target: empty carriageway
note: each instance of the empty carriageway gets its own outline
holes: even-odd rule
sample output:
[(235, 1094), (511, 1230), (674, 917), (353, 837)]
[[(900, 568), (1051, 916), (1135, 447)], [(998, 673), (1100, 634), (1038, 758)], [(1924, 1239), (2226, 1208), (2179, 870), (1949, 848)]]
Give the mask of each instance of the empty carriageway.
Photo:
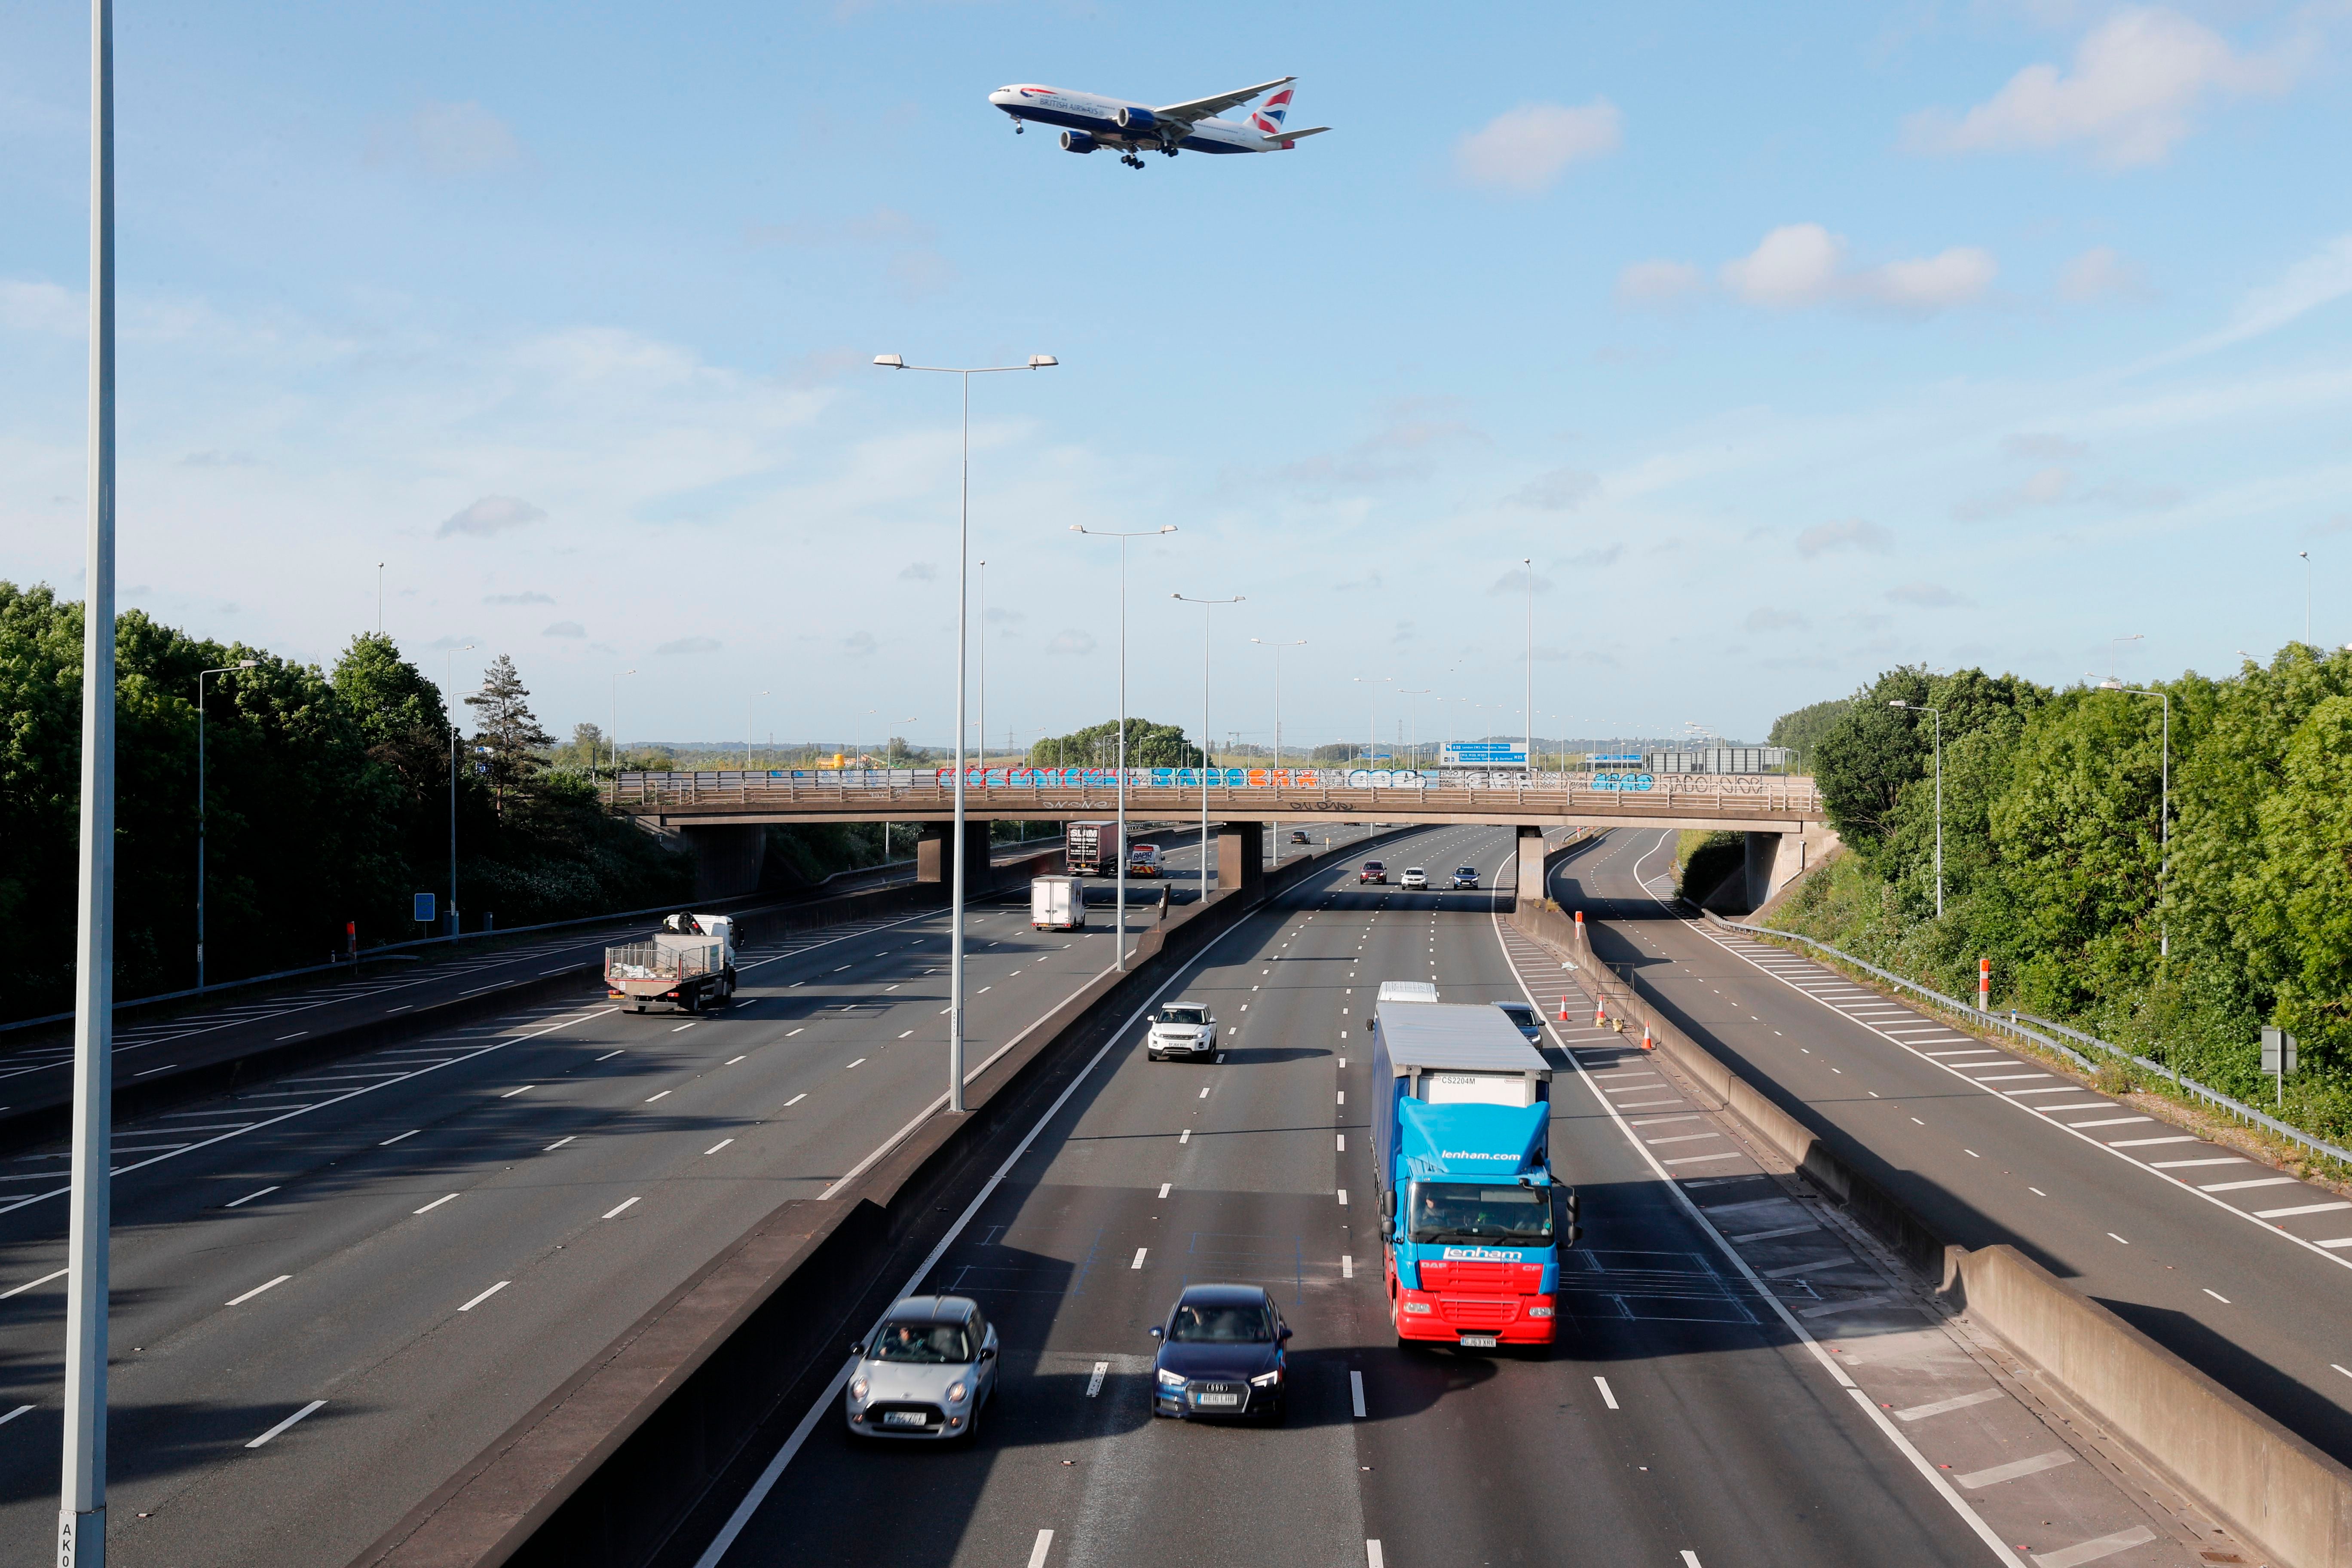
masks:
[(1966, 1247), (2012, 1243), (2221, 1383), (2338, 1458), (2352, 1463), (2352, 1202), (2167, 1121), (2160, 1108), (2107, 1094), (1994, 1039), (1979, 1038), (1781, 946), (1690, 921), (1659, 880), (1672, 856), (1671, 834), (1617, 832), (1555, 868), (1551, 892), (1563, 908), (1584, 910), (1597, 957), (1635, 968), (1643, 989), (1687, 1031), (1817, 1125), (1833, 1127), (1871, 1173), (1943, 1236)]
[[(936, 912), (824, 930), (745, 954), (737, 1004), (703, 1017), (616, 1012), (598, 995), (401, 1041), (116, 1128), (110, 1456), (112, 1559), (159, 1567), (341, 1563), (363, 1548), (685, 1279), (786, 1197), (818, 1198), (924, 1114), (945, 1091), (946, 915)], [(62, 1151), (39, 1150), (0, 1167), (0, 1562), (38, 1561), (55, 1533), (63, 1300)], [(973, 1069), (1111, 962), (1111, 935), (1033, 932), (1024, 899), (975, 907), (968, 942), (969, 1040)]]
[[(758, 1484), (718, 1509), (673, 1560), (704, 1568), (868, 1559), (884, 1531), (893, 1563), (919, 1565), (1289, 1563), (1379, 1568), (1488, 1563), (1909, 1564), (2024, 1563), (1990, 1506), (1964, 1494), (1908, 1434), (1948, 1399), (1964, 1414), (1942, 1443), (1985, 1492), (2008, 1483), (1984, 1470), (2062, 1447), (2029, 1411), (1979, 1397), (1993, 1380), (1965, 1354), (1903, 1340), (1916, 1359), (1954, 1363), (1857, 1384), (1796, 1311), (1836, 1303), (1872, 1343), (1929, 1331), (1918, 1312), (1874, 1328), (1864, 1255), (1751, 1164), (1660, 1165), (1687, 1143), (1648, 1144), (1602, 1102), (1597, 1079), (1637, 1068), (1618, 1040), (1573, 1036), (1585, 1065), (1555, 1047), (1554, 1163), (1581, 1188), (1587, 1236), (1571, 1255), (1560, 1342), (1548, 1357), (1400, 1352), (1388, 1326), (1365, 1113), (1371, 1082), (1366, 1016), (1381, 980), (1435, 978), (1448, 1001), (1526, 997), (1489, 894), (1360, 887), (1344, 866), (1294, 890), (1210, 947), (1160, 994), (1208, 1001), (1227, 1036), (1213, 1065), (1146, 1060), (1139, 1008), (932, 1254), (905, 1259), (907, 1290), (962, 1292), (982, 1302), (1005, 1346), (999, 1392), (971, 1445), (862, 1447), (840, 1415), (841, 1372), (814, 1405), (779, 1414), (780, 1446), (745, 1461)], [(1192, 1426), (1150, 1415), (1151, 1328), (1189, 1282), (1262, 1283), (1292, 1325), (1288, 1423), (1273, 1428)], [(2059, 1461), (2021, 1472), (2011, 1494), (2053, 1552), (2120, 1534), (2124, 1564), (2195, 1563), (2090, 1466)], [(1507, 831), (1429, 830), (1383, 847), (1389, 865), (1474, 862), (1491, 875), (1514, 847)], [(1717, 1226), (1741, 1235), (1748, 1272), (1717, 1237)]]

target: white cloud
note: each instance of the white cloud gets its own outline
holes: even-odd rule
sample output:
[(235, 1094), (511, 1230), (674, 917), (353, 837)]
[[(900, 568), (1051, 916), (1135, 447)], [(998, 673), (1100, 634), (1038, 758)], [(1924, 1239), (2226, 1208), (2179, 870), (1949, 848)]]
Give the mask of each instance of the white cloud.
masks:
[(2242, 298), (2228, 326), (2145, 363), (2143, 368), (2200, 355), (2271, 332), (2308, 312), (2352, 292), (2352, 233), (2331, 239), (2319, 251), (2290, 267), (2275, 282), (2254, 289)]
[(480, 498), (444, 521), (437, 531), (442, 538), (460, 534), (488, 536), (545, 521), (548, 514), (537, 506), (511, 496), (489, 495)]
[(86, 338), (88, 327), (86, 296), (48, 282), (0, 279), (0, 329), (72, 338)]
[(541, 636), (561, 638), (581, 638), (585, 637), (584, 626), (576, 621), (560, 621), (545, 627)]
[(1524, 595), (1531, 589), (1537, 593), (1549, 592), (1555, 585), (1549, 579), (1521, 566), (1506, 572), (1490, 585), (1489, 593)]
[(1750, 255), (1724, 264), (1718, 271), (1725, 287), (1748, 303), (1781, 308), (1814, 303), (1827, 298), (1836, 287), (1846, 242), (1817, 224), (1786, 225), (1769, 231)]
[(1562, 468), (1537, 476), (1508, 498), (1510, 504), (1547, 510), (1571, 510), (1591, 497), (1599, 488), (1599, 477), (1586, 470)]
[(1833, 551), (1855, 550), (1882, 554), (1889, 552), (1894, 540), (1891, 532), (1882, 526), (1859, 518), (1820, 523), (1805, 530), (1797, 538), (1797, 548), (1807, 560)]
[(1717, 272), (1726, 289), (1747, 303), (1783, 310), (1838, 301), (1884, 307), (1906, 313), (1922, 315), (1982, 300), (1999, 270), (1991, 253), (1977, 247), (1953, 247), (1933, 257), (1894, 260), (1875, 267), (1849, 270), (1845, 266), (1847, 241), (1816, 223), (1785, 225), (1769, 231), (1749, 255), (1723, 264)]
[(1622, 304), (1655, 305), (1673, 303), (1705, 289), (1705, 278), (1700, 268), (1691, 264), (1665, 259), (1654, 259), (1629, 264), (1619, 272), (1615, 296)]
[(2045, 62), (2021, 69), (1994, 97), (1955, 121), (1942, 110), (1927, 110), (1906, 121), (1906, 138), (1916, 151), (1951, 153), (2049, 148), (2074, 142), (2089, 143), (2095, 163), (2116, 169), (2159, 163), (2191, 132), (2193, 110), (2210, 97), (2281, 91), (2294, 77), (2298, 49), (2292, 47), (2266, 58), (2238, 53), (2217, 33), (2177, 13), (2160, 9), (2119, 11), (2084, 37), (2078, 46), (2071, 73)]
[(1482, 128), (1461, 138), (1454, 148), (1457, 174), (1468, 184), (1532, 195), (1551, 185), (1570, 163), (1614, 151), (1622, 142), (1622, 115), (1607, 100), (1597, 99), (1589, 105), (1527, 104), (1504, 111)]
[(1095, 637), (1082, 630), (1072, 628), (1058, 632), (1046, 646), (1045, 651), (1050, 654), (1083, 656), (1092, 654), (1097, 646)]
[(1916, 606), (1938, 608), (1959, 606), (1967, 602), (1950, 589), (1941, 584), (1923, 582), (1903, 584), (1888, 591), (1886, 597), (1895, 602)]
[(877, 639), (870, 631), (861, 629), (851, 634), (843, 639), (841, 645), (845, 652), (855, 658), (871, 657), (879, 650), (880, 645)]
[(2088, 449), (2084, 443), (2053, 433), (2022, 432), (2004, 437), (2000, 446), (2003, 456), (2048, 461), (2075, 458), (2084, 455)]
[(1778, 630), (1802, 628), (1808, 625), (1805, 617), (1797, 613), (1765, 607), (1759, 607), (1750, 612), (1744, 621), (1745, 629), (1751, 633), (1764, 633)]
[(707, 637), (690, 637), (667, 642), (656, 647), (654, 651), (656, 656), (676, 657), (702, 655), (720, 651), (724, 645), (718, 639)]
[(929, 582), (936, 580), (939, 569), (929, 562), (915, 562), (902, 567), (898, 575), (900, 580), (908, 581)]
[(522, 592), (520, 593), (486, 595), (483, 602), (488, 605), (552, 605), (558, 602), (551, 595), (538, 592)]
[(485, 174), (518, 167), (524, 162), (521, 145), (507, 123), (475, 101), (451, 103), (427, 102), (414, 115), (411, 125), (417, 152), (430, 174), (452, 177)]
[(2087, 302), (2114, 298), (2145, 298), (2148, 291), (2140, 269), (2108, 247), (2096, 247), (2069, 260), (2059, 275), (2058, 290), (2062, 298), (2073, 302)]

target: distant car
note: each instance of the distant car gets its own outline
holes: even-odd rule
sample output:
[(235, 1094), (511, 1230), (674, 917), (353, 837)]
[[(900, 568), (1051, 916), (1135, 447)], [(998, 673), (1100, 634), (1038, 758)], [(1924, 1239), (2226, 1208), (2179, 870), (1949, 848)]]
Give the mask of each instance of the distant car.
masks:
[(1542, 1024), (1536, 1008), (1525, 1002), (1501, 1001), (1495, 1004), (1530, 1042), (1539, 1042), (1542, 1035)]
[(890, 1307), (871, 1339), (850, 1347), (856, 1360), (845, 1394), (847, 1428), (854, 1436), (940, 1440), (977, 1435), (981, 1410), (994, 1390), (999, 1353), (998, 1335), (973, 1300), (957, 1296), (909, 1296)]
[(1284, 1419), (1286, 1405), (1286, 1343), (1293, 1335), (1264, 1287), (1203, 1283), (1185, 1289), (1164, 1324), (1150, 1331), (1160, 1342), (1155, 1356), (1153, 1415), (1181, 1418), (1248, 1417), (1277, 1423)]
[(1288, 836), (1288, 842), (1297, 845), (1303, 845), (1310, 842), (1308, 834), (1304, 829), (1293, 829)]
[(1209, 1005), (1189, 1000), (1163, 1005), (1153, 1018), (1147, 1036), (1147, 1057), (1153, 1061), (1164, 1060), (1172, 1056), (1213, 1059), (1217, 1051), (1216, 1024)]
[(1129, 875), (1132, 877), (1157, 877), (1162, 874), (1160, 846), (1149, 844), (1137, 844), (1130, 847), (1128, 867)]
[(1451, 880), (1454, 889), (1476, 889), (1479, 885), (1479, 874), (1476, 868), (1471, 866), (1461, 866), (1453, 872)]
[(1401, 886), (1406, 889), (1426, 889), (1429, 883), (1424, 868), (1406, 868), (1402, 874)]
[(1366, 883), (1378, 883), (1385, 885), (1387, 881), (1387, 875), (1384, 864), (1378, 860), (1368, 860), (1360, 867), (1359, 877), (1360, 885)]

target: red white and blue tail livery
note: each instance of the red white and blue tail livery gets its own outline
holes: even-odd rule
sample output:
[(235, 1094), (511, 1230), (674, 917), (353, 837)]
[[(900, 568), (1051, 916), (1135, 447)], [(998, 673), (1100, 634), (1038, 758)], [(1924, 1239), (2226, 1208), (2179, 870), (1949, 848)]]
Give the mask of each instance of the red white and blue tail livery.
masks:
[[(1006, 86), (990, 94), (990, 102), (1012, 118), (1017, 134), (1031, 121), (1059, 128), (1061, 146), (1071, 153), (1090, 153), (1099, 147), (1118, 148), (1124, 164), (1142, 168), (1141, 152), (1156, 151), (1171, 157), (1184, 150), (1215, 153), (1261, 153), (1290, 150), (1300, 140), (1329, 130), (1324, 126), (1295, 130), (1286, 128), (1295, 78), (1286, 78), (1238, 90), (1162, 108), (1033, 84)], [(1215, 117), (1271, 93), (1244, 121)]]

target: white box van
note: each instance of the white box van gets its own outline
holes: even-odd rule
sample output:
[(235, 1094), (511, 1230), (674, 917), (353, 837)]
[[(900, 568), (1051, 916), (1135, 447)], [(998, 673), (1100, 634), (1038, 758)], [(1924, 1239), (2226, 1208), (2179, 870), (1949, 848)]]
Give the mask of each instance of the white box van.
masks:
[(1032, 883), (1032, 923), (1034, 929), (1067, 931), (1086, 929), (1086, 897), (1083, 879), (1076, 876), (1057, 875), (1034, 878)]
[(1381, 983), (1377, 998), (1378, 1004), (1402, 1003), (1437, 1003), (1441, 999), (1435, 984), (1412, 981), (1390, 981)]

